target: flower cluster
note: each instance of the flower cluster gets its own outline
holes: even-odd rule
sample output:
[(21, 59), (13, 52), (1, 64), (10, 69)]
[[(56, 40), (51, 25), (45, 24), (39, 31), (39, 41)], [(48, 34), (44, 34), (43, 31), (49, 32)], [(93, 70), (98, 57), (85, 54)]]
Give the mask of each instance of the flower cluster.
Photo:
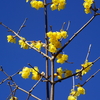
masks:
[[(84, 64), (81, 64), (82, 68), (82, 71), (81, 74), (83, 75), (87, 73), (87, 71), (88, 73), (91, 68), (93, 64), (91, 63), (93, 62), (88, 62), (88, 60), (86, 60)], [(81, 70), (81, 69), (76, 69), (76, 72), (80, 72)]]
[(38, 67), (35, 66), (34, 68), (30, 68), (26, 67), (23, 68), (22, 71), (19, 72), (20, 75), (21, 73), (22, 78), (26, 79), (29, 78), (31, 72), (32, 74), (32, 79), (35, 80), (39, 80), (40, 78), (39, 70)]
[(39, 50), (41, 50), (41, 48), (43, 45), (44, 44), (40, 41), (31, 41), (31, 46), (32, 46), (38, 49)]
[(13, 96), (14, 97), (12, 97), (8, 100), (18, 100), (18, 98)]
[(86, 14), (91, 13), (91, 9), (90, 11), (91, 5), (92, 5), (94, 0), (84, 0), (85, 2), (83, 4), (84, 8), (86, 9), (84, 10)]
[(79, 94), (85, 94), (85, 89), (83, 87), (79, 86), (76, 91), (73, 89), (71, 91), (70, 95), (68, 96), (68, 100), (77, 100), (77, 97), (81, 95)]
[(58, 8), (58, 12), (59, 11), (65, 8), (66, 2), (66, 0), (52, 0), (52, 5), (50, 6), (51, 8), (51, 10), (57, 10)]
[(13, 37), (15, 36), (9, 35), (7, 37), (7, 41), (12, 43), (16, 43), (16, 38)]
[(19, 45), (22, 47), (20, 48), (27, 49), (29, 48), (27, 44), (26, 45), (25, 40), (21, 40), (23, 39), (19, 40)]
[[(31, 7), (32, 7), (38, 10), (38, 9), (43, 8), (44, 8), (44, 3), (42, 1), (32, 0), (31, 1), (30, 3)], [(29, 0), (26, 0), (27, 3)]]
[[(19, 41), (18, 41), (20, 46), (22, 47), (20, 48), (27, 49), (29, 48), (27, 44), (25, 43), (26, 39), (22, 37), (21, 37)], [(12, 43), (16, 43), (16, 40), (15, 36), (9, 35), (7, 37), (7, 41)]]
[(63, 70), (62, 67), (58, 67), (60, 68), (57, 68), (57, 72), (55, 73), (54, 74), (55, 78), (57, 76), (58, 79), (63, 79), (61, 78), (67, 77), (72, 75), (72, 71), (70, 70)]
[(52, 53), (56, 53), (58, 48), (61, 48), (61, 42), (59, 40), (63, 38), (65, 38), (63, 39), (67, 38), (68, 35), (66, 31), (61, 30), (60, 32), (53, 32), (51, 31), (47, 33), (47, 35), (49, 38), (49, 43), (50, 41), (49, 46), (49, 51)]
[(56, 58), (57, 58), (57, 63), (61, 63), (62, 65), (67, 59), (68, 61), (68, 55), (64, 54), (58, 54)]

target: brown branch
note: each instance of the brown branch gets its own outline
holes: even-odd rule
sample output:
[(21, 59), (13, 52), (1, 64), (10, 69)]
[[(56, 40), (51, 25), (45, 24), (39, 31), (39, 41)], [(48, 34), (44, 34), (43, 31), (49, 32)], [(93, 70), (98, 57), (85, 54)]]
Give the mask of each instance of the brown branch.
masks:
[(64, 46), (54, 55), (54, 59), (55, 59), (57, 55), (61, 52), (62, 52), (62, 50), (75, 38), (87, 25), (97, 16), (95, 15), (91, 17), (88, 22), (87, 22), (75, 33), (74, 34), (68, 41), (69, 42), (66, 42)]
[[(50, 57), (46, 54), (41, 51), (40, 51), (34, 47), (30, 45), (26, 40), (25, 42), (28, 46), (36, 51), (41, 54), (45, 57), (49, 59), (51, 59), (51, 57)], [(1, 24), (1, 25), (8, 29), (10, 31), (16, 35), (14, 36), (16, 36), (22, 40), (22, 37), (19, 35), (14, 31), (7, 26), (2, 23)]]
[[(39, 83), (42, 79), (42, 75), (41, 77), (38, 81), (29, 91), (29, 93), (31, 93), (33, 90)], [(29, 94), (26, 100), (29, 100), (30, 95), (31, 94)]]
[[(63, 80), (67, 79), (80, 73), (82, 73), (82, 71), (90, 66), (91, 64), (89, 65), (83, 69), (82, 67), (81, 71), (78, 72), (71, 75), (72, 76), (65, 77), (54, 82), (54, 83), (61, 82)], [(92, 65), (93, 64), (100, 59), (100, 57), (97, 58), (97, 59), (92, 62)]]
[(17, 34), (19, 34), (22, 28), (25, 27), (25, 24), (28, 18), (25, 18), (24, 22), (23, 22), (18, 31)]
[(20, 90), (26, 93), (34, 98), (38, 100), (42, 100), (41, 99), (32, 94), (27, 91), (16, 85), (15, 87)]
[(84, 86), (89, 80), (90, 82), (90, 78), (91, 80), (100, 70), (100, 69), (98, 70), (86, 80), (81, 86)]

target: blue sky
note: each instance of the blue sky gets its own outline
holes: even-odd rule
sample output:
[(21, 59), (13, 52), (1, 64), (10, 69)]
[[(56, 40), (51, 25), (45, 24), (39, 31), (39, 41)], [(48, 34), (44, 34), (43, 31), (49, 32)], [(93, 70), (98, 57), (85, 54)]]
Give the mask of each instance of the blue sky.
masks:
[[(26, 17), (28, 19), (26, 23), (26, 27), (21, 30), (20, 35), (24, 37), (28, 40), (40, 40), (44, 42), (45, 31), (44, 28), (44, 9), (37, 10), (33, 8), (30, 7), (30, 4), (25, 2), (25, 0), (0, 0), (0, 22), (1, 22), (8, 26), (12, 29), (17, 32)], [(96, 58), (100, 56), (100, 16), (97, 16), (76, 38), (64, 49), (64, 53), (69, 55), (69, 57), (68, 61), (70, 62), (74, 62), (74, 64), (70, 64), (66, 63), (62, 64), (55, 64), (55, 70), (56, 72), (56, 68), (61, 67), (64, 69), (68, 69), (73, 71), (74, 74), (75, 70), (81, 68), (80, 64), (84, 63), (85, 58), (88, 50), (89, 45), (92, 44), (91, 51), (89, 56), (89, 60), (90, 62), (95, 60)], [(10, 36), (14, 34), (6, 31), (8, 30), (1, 26), (0, 27), (0, 57), (0, 64), (9, 75), (13, 74), (20, 69), (25, 66), (30, 67), (26, 64), (30, 63), (33, 66), (38, 66), (41, 73), (43, 70), (45, 73), (45, 58), (41, 55), (35, 51), (31, 49), (27, 50), (21, 49), (17, 42), (16, 44), (8, 43), (7, 44), (6, 36), (10, 34)], [(92, 14), (86, 14), (84, 13), (84, 9), (82, 5), (84, 1), (82, 0), (73, 1), (71, 0), (67, 0), (67, 4), (65, 9), (60, 11), (51, 11), (49, 5), (48, 8), (48, 26), (52, 25), (53, 29), (53, 31), (58, 31), (60, 30), (63, 23), (64, 22), (72, 21), (71, 22), (70, 27), (68, 33), (68, 37), (64, 42), (68, 41), (69, 38), (79, 29), (93, 16), (93, 12)], [(99, 78), (100, 74), (99, 72), (95, 77), (88, 82), (84, 87), (86, 90), (86, 94), (84, 95), (79, 96), (78, 100), (100, 100), (100, 95), (99, 97), (100, 91), (100, 85), (99, 87), (100, 82)], [(66, 100), (67, 96), (69, 95), (70, 91), (72, 88), (72, 78), (65, 80), (56, 84), (55, 89), (55, 100)], [(13, 77), (16, 83), (21, 87), (26, 90), (28, 90), (38, 81), (36, 81), (29, 79), (23, 79), (19, 76), (21, 75), (17, 75)], [(43, 100), (45, 100), (45, 83), (41, 82), (40, 82), (36, 88), (34, 89), (32, 93)], [(77, 78), (75, 81), (76, 85), (78, 83), (84, 83), (87, 78), (88, 78), (99, 69), (100, 64), (100, 60), (99, 59), (93, 66), (91, 71), (85, 75), (83, 76), (83, 80), (81, 81), (80, 82)], [(7, 82), (6, 82), (1, 85), (0, 86), (0, 99), (2, 100), (6, 100), (10, 93), (9, 85), (8, 87)], [(18, 100), (26, 100), (27, 94), (23, 93), (22, 91), (18, 90), (15, 95), (20, 99)], [(7, 77), (1, 72), (0, 73), (0, 81), (1, 81)], [(100, 8), (100, 2), (99, 0), (95, 0), (97, 8)], [(34, 100), (36, 99), (31, 98), (31, 96), (29, 100)], [(48, 4), (52, 0), (47, 0)], [(66, 23), (65, 28), (66, 30), (67, 25)]]

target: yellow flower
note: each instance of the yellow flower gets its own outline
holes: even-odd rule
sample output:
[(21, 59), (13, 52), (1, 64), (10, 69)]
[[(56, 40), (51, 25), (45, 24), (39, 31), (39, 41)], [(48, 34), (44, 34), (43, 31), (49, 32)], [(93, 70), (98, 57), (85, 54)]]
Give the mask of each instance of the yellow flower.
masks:
[(16, 97), (12, 97), (8, 100), (18, 100), (18, 98)]
[(66, 37), (67, 39), (68, 35), (66, 31), (61, 31), (61, 37), (65, 39)]
[(92, 65), (92, 62), (88, 62), (88, 60), (86, 60), (84, 64), (82, 64), (80, 65), (84, 68), (88, 67), (92, 67), (93, 63)]
[(56, 10), (57, 8), (60, 12), (60, 10), (65, 8), (66, 2), (66, 0), (52, 0), (53, 5), (52, 3), (51, 8), (51, 10)]
[(78, 87), (77, 90), (80, 94), (85, 94), (85, 89), (82, 87)]
[(44, 8), (44, 5), (42, 1), (38, 1), (38, 4), (39, 8)]
[(69, 97), (68, 95), (68, 100), (76, 100), (78, 99), (74, 96), (70, 95)]
[(65, 70), (64, 73), (65, 73), (65, 77), (71, 76), (72, 75), (72, 71), (70, 70)]
[(8, 35), (7, 37), (7, 41), (12, 43), (16, 43), (16, 37), (15, 39), (12, 35)]
[(26, 0), (27, 3), (29, 0)]
[(50, 6), (52, 11), (57, 9), (57, 5), (55, 4), (53, 4)]
[(19, 45), (21, 45), (21, 48), (26, 49), (28, 49), (28, 45), (26, 44), (24, 40), (19, 40)]
[(62, 54), (58, 54), (56, 58), (59, 59), (62, 57)]
[(57, 52), (57, 48), (52, 44), (50, 42), (49, 47), (49, 51), (53, 53), (56, 53)]
[(42, 45), (41, 41), (37, 41), (35, 45), (33, 46), (39, 50), (41, 50), (41, 48), (43, 44)]
[(21, 74), (22, 78), (25, 78), (26, 79), (27, 77), (28, 79), (31, 71), (30, 68), (26, 67), (25, 67), (22, 69), (23, 70), (18, 73)]
[(73, 96), (77, 97), (81, 94), (79, 92), (74, 90), (75, 89), (71, 89), (71, 91), (70, 95), (74, 95)]
[(90, 10), (94, 0), (84, 0), (85, 2), (84, 1), (83, 5), (85, 9), (86, 10), (84, 10), (86, 14), (91, 13), (91, 10)]
[(40, 78), (40, 74), (38, 73), (39, 71), (38, 67), (33, 67), (35, 68), (31, 68), (32, 75), (32, 79), (35, 80), (39, 80)]
[(68, 61), (68, 55), (64, 54), (60, 54), (56, 57), (57, 59), (57, 63), (61, 63), (62, 65), (67, 59)]
[(39, 9), (44, 7), (44, 5), (42, 1), (37, 1), (33, 0), (30, 2), (31, 6), (32, 7), (38, 10)]
[(62, 79), (62, 76), (63, 72), (62, 67), (58, 68), (57, 69), (58, 79)]

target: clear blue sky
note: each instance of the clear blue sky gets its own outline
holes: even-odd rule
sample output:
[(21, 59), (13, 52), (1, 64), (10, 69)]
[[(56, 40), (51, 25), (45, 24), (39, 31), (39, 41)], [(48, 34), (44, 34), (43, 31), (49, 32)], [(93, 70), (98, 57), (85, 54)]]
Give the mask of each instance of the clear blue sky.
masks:
[[(40, 40), (44, 42), (45, 31), (44, 30), (44, 9), (37, 10), (33, 8), (30, 7), (30, 4), (25, 2), (25, 0), (0, 0), (0, 22), (2, 22), (6, 25), (10, 27), (12, 29), (17, 32), (19, 28), (23, 22), (25, 18), (29, 18), (28, 19), (26, 23), (26, 27), (21, 30), (20, 35), (24, 37), (28, 40)], [(72, 41), (64, 50), (64, 54), (65, 53), (69, 55), (69, 62), (74, 62), (74, 64), (67, 64), (69, 63), (61, 64), (56, 64), (55, 66), (55, 70), (56, 72), (56, 68), (61, 67), (64, 69), (68, 69), (73, 71), (74, 74), (75, 70), (81, 68), (80, 64), (84, 63), (85, 58), (88, 50), (88, 46), (92, 43), (91, 52), (89, 56), (89, 61), (93, 61), (98, 57), (100, 56), (100, 16), (97, 16), (73, 41)], [(30, 49), (28, 50), (21, 49), (17, 42), (16, 44), (8, 43), (7, 44), (6, 36), (10, 34), (13, 35), (13, 33), (6, 31), (8, 30), (1, 26), (0, 27), (0, 64), (9, 75), (13, 74), (20, 69), (25, 66), (30, 67), (26, 64), (29, 63), (33, 66), (38, 66), (40, 70), (40, 72), (45, 71), (45, 58), (41, 55), (35, 51)], [(48, 8), (48, 24), (53, 26), (53, 31), (59, 31), (61, 28), (63, 22), (66, 22), (71, 21), (70, 27), (68, 33), (69, 36), (64, 42), (68, 41), (69, 38), (90, 19), (93, 15), (93, 13), (91, 14), (86, 14), (84, 13), (84, 9), (82, 5), (84, 1), (85, 0), (77, 0), (75, 1), (71, 0), (67, 0), (67, 4), (66, 9), (59, 11), (51, 11), (49, 5)], [(100, 73), (98, 73), (95, 77), (88, 82), (84, 87), (86, 90), (86, 94), (79, 97), (78, 100), (100, 100)], [(71, 78), (56, 84), (55, 89), (55, 100), (66, 100), (67, 96), (69, 95), (70, 91), (72, 88), (72, 78)], [(17, 75), (13, 77), (16, 83), (21, 87), (26, 90), (28, 90), (38, 81), (36, 81), (29, 79), (23, 79), (19, 76), (21, 75)], [(32, 93), (43, 100), (45, 100), (45, 83), (41, 82), (40, 82), (38, 86), (34, 89)], [(10, 93), (9, 85), (8, 87), (6, 82), (1, 85), (0, 86), (0, 100), (6, 100)], [(87, 78), (100, 68), (100, 61), (99, 59), (93, 66), (91, 71), (85, 75), (84, 74), (83, 79), (82, 81), (76, 80), (76, 84), (79, 83), (84, 83)], [(16, 96), (20, 99), (18, 100), (26, 100), (27, 94), (24, 93), (19, 90), (16, 92)], [(1, 81), (7, 77), (1, 72), (0, 73), (0, 81)], [(100, 2), (99, 0), (95, 0), (97, 7), (100, 8)], [(31, 98), (31, 96), (29, 100), (34, 100), (36, 99)], [(50, 0), (46, 0), (48, 1), (48, 3), (52, 1)], [(65, 28), (68, 27), (66, 23)]]

